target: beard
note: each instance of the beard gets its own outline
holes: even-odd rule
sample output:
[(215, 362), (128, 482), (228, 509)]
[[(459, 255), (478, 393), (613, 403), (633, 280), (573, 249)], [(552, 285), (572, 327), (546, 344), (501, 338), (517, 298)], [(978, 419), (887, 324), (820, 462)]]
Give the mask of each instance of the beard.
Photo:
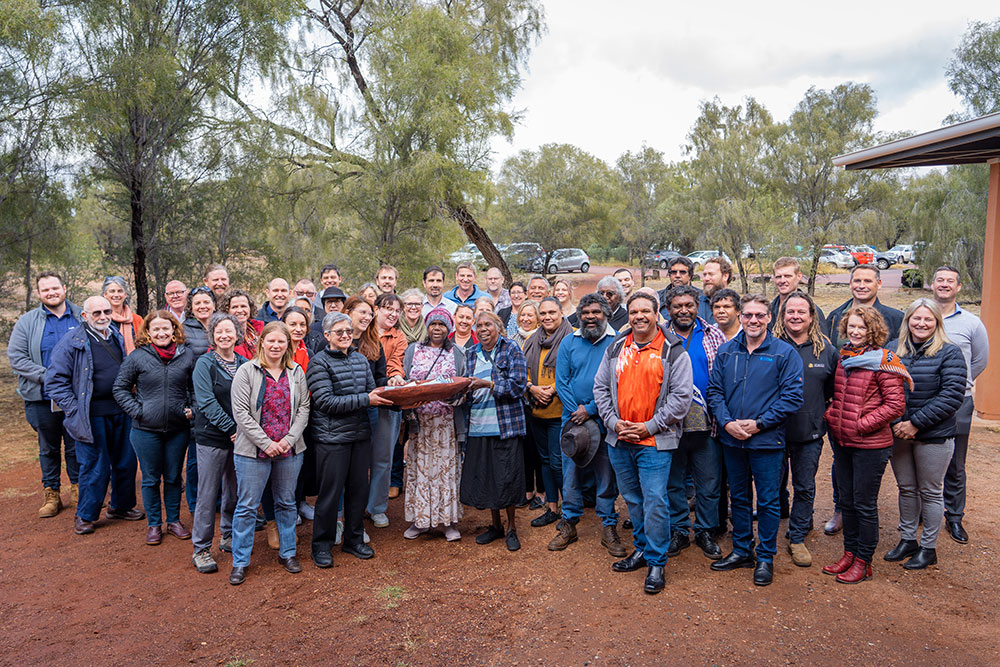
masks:
[(591, 324), (583, 324), (580, 329), (581, 336), (590, 342), (594, 342), (601, 338), (606, 328), (606, 324), (604, 320), (599, 321)]

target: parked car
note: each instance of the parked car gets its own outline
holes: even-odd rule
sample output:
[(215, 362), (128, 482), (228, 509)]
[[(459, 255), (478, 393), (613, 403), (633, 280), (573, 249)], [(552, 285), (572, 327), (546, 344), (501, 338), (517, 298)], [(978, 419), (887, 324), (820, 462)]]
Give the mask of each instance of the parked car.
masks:
[(848, 250), (853, 257), (858, 260), (858, 264), (873, 264), (875, 253), (874, 249), (866, 245), (848, 245)]
[(874, 258), (872, 254), (866, 250), (853, 250), (853, 248), (861, 246), (850, 246), (839, 244), (826, 244), (822, 248), (841, 251), (850, 255), (855, 259), (857, 264), (863, 264), (872, 263)]
[(669, 249), (653, 250), (651, 249), (643, 259), (643, 265), (654, 268), (667, 269), (669, 260), (674, 257), (680, 256), (679, 252)]
[(819, 257), (819, 261), (831, 264), (841, 269), (849, 269), (858, 264), (857, 260), (849, 253), (838, 249), (824, 247), (821, 251)]
[(706, 261), (711, 258), (721, 256), (731, 262), (730, 258), (724, 253), (714, 250), (704, 250), (702, 251), (696, 251), (687, 255), (687, 258), (691, 260), (694, 263), (696, 271), (700, 270)]
[(481, 253), (476, 245), (472, 243), (468, 243), (460, 249), (448, 255), (448, 261), (453, 264), (467, 261), (470, 262), (481, 262), (483, 258)]
[(886, 270), (895, 264), (902, 262), (897, 255), (889, 250), (885, 252), (879, 252), (875, 253), (874, 264), (881, 270)]
[(539, 256), (544, 256), (545, 252), (543, 248), (540, 244), (531, 242), (517, 242), (506, 245), (500, 252), (510, 267), (519, 269), (526, 270), (533, 259)]
[(583, 273), (588, 273), (590, 268), (590, 260), (586, 252), (578, 248), (562, 248), (554, 251), (547, 261), (544, 254), (534, 258), (529, 265), (529, 271), (542, 272), (546, 270), (551, 273), (579, 271)]
[(909, 263), (913, 262), (914, 256), (914, 248), (913, 244), (897, 244), (886, 252), (891, 253), (897, 258), (897, 263)]

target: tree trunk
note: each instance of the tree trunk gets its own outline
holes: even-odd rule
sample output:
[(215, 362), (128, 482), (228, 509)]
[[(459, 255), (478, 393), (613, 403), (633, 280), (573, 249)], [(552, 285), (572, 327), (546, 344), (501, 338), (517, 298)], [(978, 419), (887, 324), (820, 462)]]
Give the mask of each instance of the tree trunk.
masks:
[(25, 261), (24, 279), (25, 295), (25, 311), (31, 310), (32, 288), (31, 276), (32, 244), (33, 240), (32, 235), (29, 235), (27, 241), (27, 245)]
[(133, 245), (133, 262), (135, 301), (134, 308), (136, 313), (144, 317), (148, 311), (148, 287), (146, 263), (147, 256), (144, 229), (142, 198), (142, 185), (133, 180), (131, 191), (131, 217), (130, 232)]
[(488, 265), (499, 268), (503, 274), (505, 287), (509, 288), (513, 281), (513, 277), (506, 262), (486, 232), (477, 222), (464, 205), (447, 203), (446, 205), (450, 215), (460, 226), (470, 242), (474, 243), (481, 252)]

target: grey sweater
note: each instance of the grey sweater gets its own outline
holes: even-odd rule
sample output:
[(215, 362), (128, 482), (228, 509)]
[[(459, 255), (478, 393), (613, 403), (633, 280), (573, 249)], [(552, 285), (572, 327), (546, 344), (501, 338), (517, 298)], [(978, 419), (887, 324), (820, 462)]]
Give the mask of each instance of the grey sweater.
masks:
[(965, 359), (967, 370), (967, 385), (965, 394), (970, 396), (974, 379), (986, 369), (989, 353), (989, 342), (986, 328), (978, 316), (962, 309), (956, 303), (956, 308), (953, 314), (944, 316), (944, 328), (949, 339), (959, 347)]

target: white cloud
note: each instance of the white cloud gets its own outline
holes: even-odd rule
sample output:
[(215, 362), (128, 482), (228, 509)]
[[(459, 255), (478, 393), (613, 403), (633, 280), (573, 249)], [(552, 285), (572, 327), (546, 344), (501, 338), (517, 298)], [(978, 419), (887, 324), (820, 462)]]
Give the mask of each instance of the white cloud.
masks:
[(946, 86), (944, 69), (970, 20), (993, 20), (995, 3), (975, 0), (956, 5), (909, 2), (846, 1), (819, 7), (800, 2), (735, 3), (729, 2), (690, 3), (578, 0), (545, 2), (549, 32), (534, 49), (523, 87), (513, 104), (526, 112), (512, 143), (496, 141), (497, 162), (520, 149), (534, 149), (546, 142), (572, 143), (611, 163), (623, 151), (637, 148), (644, 142), (664, 152), (671, 159), (680, 159), (686, 135), (697, 116), (699, 101), (717, 96), (726, 104), (738, 104), (746, 96), (756, 96), (778, 120), (786, 117), (810, 86), (829, 88), (849, 80), (871, 84), (879, 98), (878, 129), (888, 131), (922, 131), (939, 126), (944, 116), (960, 106)]

